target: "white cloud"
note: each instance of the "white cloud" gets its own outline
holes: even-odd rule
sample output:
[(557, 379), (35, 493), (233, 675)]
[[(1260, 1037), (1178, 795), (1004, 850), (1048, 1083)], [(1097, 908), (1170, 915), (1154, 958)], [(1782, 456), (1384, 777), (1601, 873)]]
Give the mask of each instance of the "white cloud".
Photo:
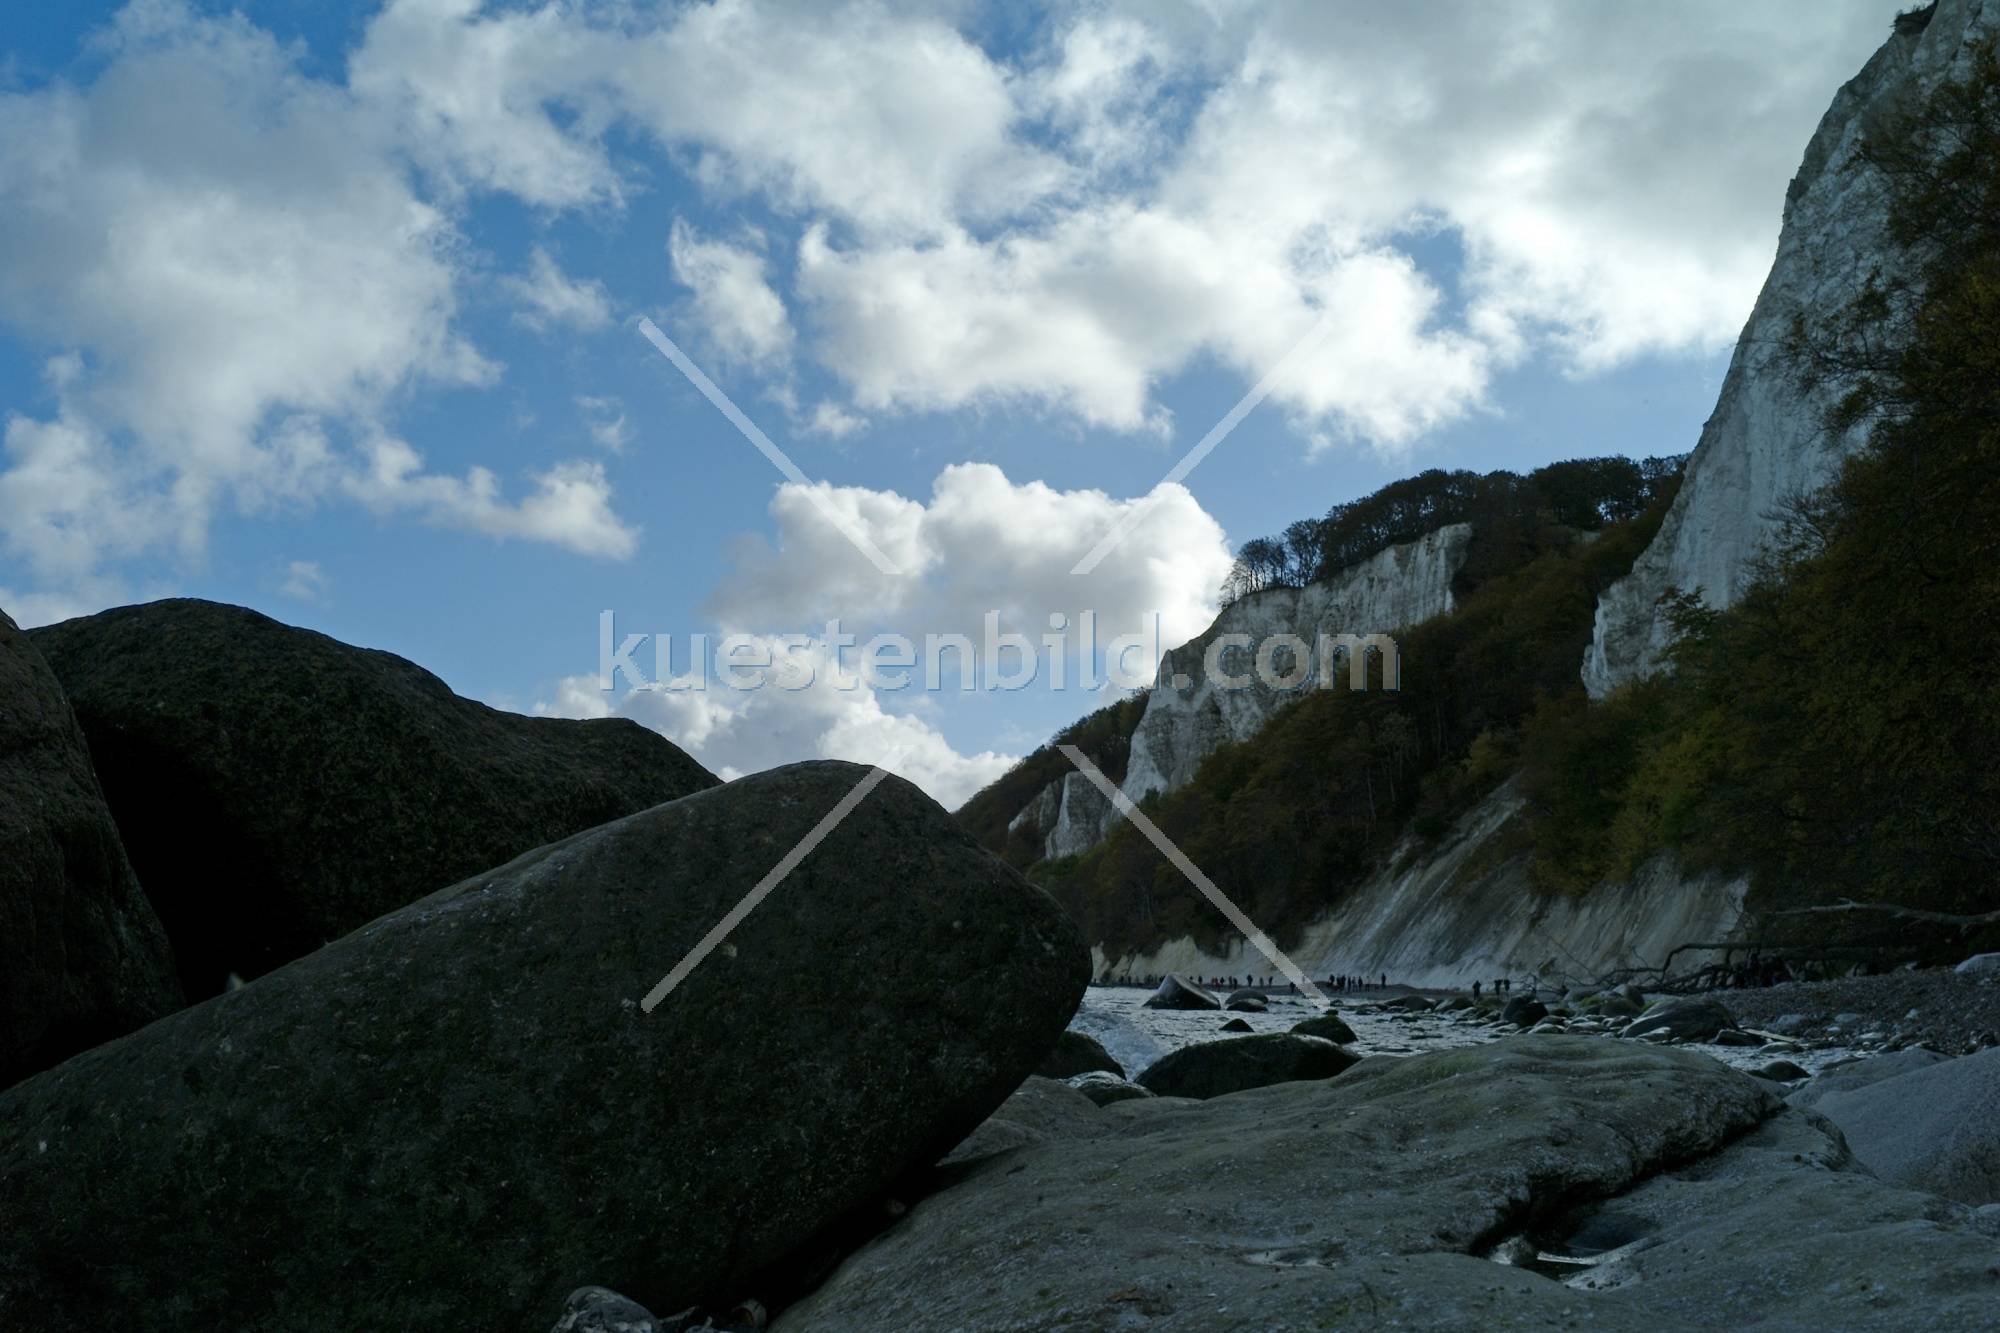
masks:
[[(1079, 673), (1075, 651), (1085, 610), (1096, 616), (1097, 680), (1106, 679), (1101, 655), (1114, 637), (1157, 626), (1158, 647), (1172, 647), (1208, 626), (1231, 554), (1221, 529), (1180, 486), (1165, 487), (1127, 539), (1087, 577), (1070, 574), (1074, 562), (1140, 500), (1117, 500), (1096, 491), (1060, 491), (1038, 482), (1015, 484), (991, 464), (965, 464), (943, 470), (927, 502), (858, 487), (781, 487), (770, 504), (776, 540), (744, 539), (709, 609), (721, 632), (710, 638), (710, 656), (721, 653), (723, 633), (745, 634), (773, 658), (810, 665), (810, 685), (786, 689), (807, 673), (776, 671), (757, 689), (735, 691), (718, 671), (694, 689), (687, 639), (672, 641), (672, 688), (601, 692), (596, 675), (565, 678), (538, 711), (581, 717), (626, 714), (660, 731), (724, 777), (818, 756), (884, 763), (953, 808), (1012, 766), (1015, 757), (990, 751), (960, 753), (926, 716), (961, 689), (964, 658), (955, 648), (938, 655), (943, 678), (930, 678), (931, 638), (965, 634), (979, 652), (989, 611), (1001, 630), (1040, 641), (1058, 614), (1069, 637), (1063, 676), (1083, 712), (1099, 700)], [(867, 675), (864, 645), (877, 634), (904, 635), (918, 662), (901, 684)], [(886, 577), (853, 547), (813, 504), (813, 491), (861, 528), (904, 572)], [(830, 618), (856, 640), (836, 659), (822, 632)], [(660, 668), (653, 643), (632, 659), (651, 684)], [(1031, 689), (1047, 688), (1052, 666), (1044, 651)], [(1022, 662), (1010, 652), (1000, 665), (1017, 674)]]
[(473, 0), (396, 0), (371, 22), (350, 76), (356, 89), (400, 108), (431, 165), (463, 185), (508, 191), (546, 207), (571, 207), (618, 200), (623, 188), (603, 141), (611, 123), (629, 122), (670, 148), (692, 151), (695, 174), (719, 191), (765, 191), (793, 210), (829, 209), (881, 232), (922, 232), (961, 214), (995, 217), (1058, 186), (1068, 171), (1059, 158), (1024, 144), (1014, 132), (1021, 117), (1008, 72), (935, 12), (868, 2), (830, 6), (725, 0), (659, 14), (633, 8), (556, 5), (486, 12)]
[[(391, 119), (347, 89), (301, 73), (298, 54), (239, 16), (199, 18), (175, 0), (141, 0), (121, 13), (94, 45), (102, 66), (90, 84), (0, 95), (0, 315), (31, 344), (70, 349), (50, 361), (54, 414), (10, 413), (0, 499), (4, 544), (59, 596), (76, 597), (109, 565), (162, 554), (199, 562), (213, 518), (228, 508), (254, 514), (301, 508), (367, 485), (358, 480), (377, 460), (357, 461), (339, 441), (371, 438), (402, 393), (419, 386), (488, 385), (499, 372), (456, 328), (463, 241), (450, 217), (414, 190)], [(465, 527), (611, 555), (630, 550), (630, 533), (611, 515), (603, 471), (565, 463), (539, 477), (536, 491), (515, 507), (500, 503), (483, 471), (461, 480), (403, 477), (429, 498), (404, 507)], [(541, 320), (599, 324), (608, 317), (601, 289), (568, 280), (541, 250), (517, 291)]]
[(793, 331), (783, 301), (765, 279), (765, 259), (753, 250), (719, 241), (701, 239), (683, 220), (677, 219), (670, 230), (669, 253), (676, 281), (691, 290), (693, 315), (716, 348), (728, 359), (749, 363), (769, 363), (786, 354), (792, 345)]
[(867, 419), (848, 411), (838, 403), (831, 400), (823, 400), (817, 404), (803, 428), (810, 433), (837, 440), (844, 439), (865, 429), (868, 424)]
[[(988, 751), (961, 755), (923, 716), (885, 709), (882, 694), (857, 677), (852, 651), (837, 671), (830, 652), (799, 652), (796, 660), (811, 667), (809, 685), (803, 670), (793, 678), (802, 688), (785, 688), (773, 680), (754, 690), (734, 690), (712, 673), (704, 688), (692, 688), (692, 677), (679, 677), (675, 689), (603, 692), (595, 675), (574, 676), (557, 682), (552, 698), (536, 705), (537, 714), (573, 717), (628, 716), (664, 734), (721, 777), (729, 779), (785, 763), (825, 757), (879, 765), (910, 780), (948, 808), (955, 808), (1011, 767), (1019, 757)], [(774, 656), (786, 650), (776, 637), (759, 639)]]
[(279, 588), (281, 594), (304, 602), (319, 602), (331, 587), (331, 581), (317, 562), (305, 561), (290, 561), (287, 567), (285, 577)]
[[(1163, 486), (1146, 516), (1105, 561), (1085, 577), (1071, 574), (1072, 566), (1141, 499), (1117, 500), (1095, 490), (1061, 491), (1040, 482), (1014, 483), (991, 464), (958, 464), (938, 474), (927, 502), (858, 487), (781, 485), (770, 504), (776, 542), (746, 537), (733, 550), (733, 564), (711, 600), (710, 610), (725, 630), (815, 627), (830, 616), (912, 635), (963, 633), (977, 638), (987, 611), (999, 612), (1001, 628), (1040, 637), (1053, 613), (1076, 625), (1085, 609), (1095, 613), (1101, 639), (1142, 629), (1156, 615), (1167, 647), (1193, 636), (1209, 624), (1232, 556), (1221, 528), (1181, 485)], [(884, 575), (832, 525), (813, 502), (812, 490), (863, 530), (902, 572)]]
[(546, 249), (537, 245), (532, 251), (528, 273), (503, 279), (502, 287), (522, 308), (516, 316), (520, 322), (539, 331), (561, 326), (580, 331), (591, 331), (605, 327), (613, 319), (610, 302), (601, 283), (594, 280), (577, 281), (567, 276)]
[(466, 177), (555, 206), (617, 197), (618, 170), (605, 146), (611, 125), (631, 126), (674, 151), (719, 202), (749, 191), (800, 221), (798, 338), (754, 254), (714, 253), (700, 289), (738, 283), (755, 298), (711, 303), (719, 338), (772, 367), (791, 345), (843, 377), (863, 411), (948, 410), (998, 399), (1041, 405), (1120, 431), (1159, 428), (1158, 385), (1210, 357), (1254, 382), (1323, 307), (1339, 318), (1338, 334), (1276, 397), (1310, 440), (1349, 438), (1395, 449), (1486, 405), (1496, 371), (1534, 355), (1584, 374), (1653, 353), (1711, 352), (1734, 338), (1773, 251), (1782, 187), (1830, 94), (1882, 37), (1879, 8), (1863, 0), (1816, 6), (1811, 24), (1787, 9), (1707, 0), (1671, 8), (1517, 3), (1375, 7), (1365, 18), (1312, 2), (1225, 6), (1104, 3), (1053, 11), (1024, 49), (996, 59), (934, 12), (868, 2), (831, 7), (725, 0), (660, 17), (559, 7), (481, 13), (467, 2), (401, 0), (371, 27), (356, 81), (404, 91)]
[(578, 395), (574, 401), (585, 416), (586, 426), (593, 441), (599, 447), (613, 454), (622, 453), (634, 437), (634, 432), (628, 421), (622, 402), (614, 396)]
[(638, 532), (620, 519), (611, 507), (611, 490), (601, 464), (578, 461), (560, 463), (532, 477), (534, 491), (513, 504), (501, 498), (498, 478), (487, 468), (473, 466), (463, 478), (424, 472), (422, 457), (404, 441), (381, 436), (366, 445), (367, 468), (343, 478), (343, 487), (352, 497), (380, 513), (411, 512), (430, 523), (503, 539), (520, 538), (553, 544), (587, 556), (625, 560), (637, 549)]

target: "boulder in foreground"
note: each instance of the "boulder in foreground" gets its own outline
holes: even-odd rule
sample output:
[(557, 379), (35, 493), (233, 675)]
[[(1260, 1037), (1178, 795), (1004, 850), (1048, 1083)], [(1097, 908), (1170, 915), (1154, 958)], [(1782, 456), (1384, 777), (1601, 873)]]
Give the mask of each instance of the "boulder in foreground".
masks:
[(1075, 1010), (1090, 971), (1087, 950), (1063, 913), (907, 782), (886, 779), (650, 1014), (638, 1002), (869, 770), (818, 762), (764, 773), (583, 833), (430, 896), (264, 978), (83, 1055), (0, 1094), (0, 1327), (36, 1327), (52, 1310), (89, 1309), (95, 1322), (126, 1329), (543, 1328), (577, 1286), (602, 1283), (654, 1311), (722, 1304), (820, 1230), (876, 1199), (906, 1167), (935, 1162), (1020, 1086)]
[(31, 632), (71, 700), (134, 868), (173, 944), (184, 987), (192, 999), (218, 994), (231, 974), (253, 978), (417, 898), (573, 833), (714, 785), (716, 780), (669, 741), (625, 718), (576, 721), (508, 714), (454, 694), (440, 679), (392, 653), (357, 648), (239, 607), (179, 598), (115, 609)]
[(183, 1003), (167, 938), (132, 871), (115, 824), (104, 802), (82, 734), (54, 675), (28, 637), (0, 612), (0, 1087), (175, 1010)]
[(1185, 1046), (1149, 1066), (1135, 1081), (1158, 1096), (1207, 1099), (1288, 1081), (1329, 1079), (1358, 1062), (1358, 1055), (1326, 1039), (1287, 1032), (1237, 1037)]

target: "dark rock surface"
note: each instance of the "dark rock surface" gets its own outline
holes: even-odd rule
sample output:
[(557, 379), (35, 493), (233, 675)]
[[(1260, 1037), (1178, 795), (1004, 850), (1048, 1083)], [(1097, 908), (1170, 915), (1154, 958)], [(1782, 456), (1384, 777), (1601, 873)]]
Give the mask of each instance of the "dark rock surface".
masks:
[(883, 1191), (911, 1163), (937, 1160), (999, 1106), (1045, 1055), (1080, 1001), (1091, 962), (1062, 912), (906, 781), (887, 778), (650, 1014), (639, 1000), (869, 772), (861, 766), (818, 762), (767, 772), (593, 829), (434, 894), (264, 978), (75, 1058), (0, 1095), (0, 1328), (43, 1326), (49, 1311), (89, 1309), (93, 1323), (124, 1329), (543, 1328), (576, 1286), (600, 1282), (657, 1311), (716, 1304), (764, 1289), (756, 1275)]
[(1666, 999), (1655, 1003), (1625, 1028), (1623, 1035), (1631, 1039), (1651, 1033), (1661, 1033), (1675, 1040), (1700, 1042), (1714, 1040), (1723, 1030), (1737, 1027), (1736, 1020), (1727, 1007), (1715, 999), (1695, 997)]
[(1819, 1096), (1814, 1108), (1838, 1126), (1856, 1157), (1884, 1180), (1974, 1205), (2000, 1203), (2000, 1048), (1934, 1063), (1857, 1088)]
[(1144, 1070), (1135, 1081), (1159, 1096), (1205, 1099), (1288, 1081), (1329, 1079), (1337, 1075), (1360, 1060), (1354, 1053), (1325, 1039), (1288, 1033), (1272, 1033), (1200, 1043), (1173, 1051)]
[(1120, 1076), (1099, 1072), (1076, 1075), (1067, 1081), (1069, 1086), (1100, 1107), (1123, 1101), (1152, 1098), (1154, 1094), (1147, 1089)]
[(1302, 1035), (1320, 1037), (1343, 1045), (1353, 1043), (1358, 1039), (1352, 1028), (1336, 1014), (1328, 1012), (1304, 1020), (1294, 1025), (1289, 1031)]
[(132, 871), (111, 814), (105, 805), (82, 735), (52, 671), (26, 635), (0, 611), (0, 1087), (173, 1011), (183, 1004), (167, 938)]
[(1531, 996), (1524, 995), (1514, 997), (1506, 1001), (1500, 1013), (1503, 1020), (1522, 1028), (1530, 1027), (1548, 1016), (1550, 1010), (1537, 999)]
[(253, 978), (436, 889), (576, 832), (713, 785), (716, 779), (664, 738), (626, 719), (578, 721), (516, 716), (455, 695), (439, 678), (390, 653), (357, 648), (238, 607), (182, 598), (116, 609), (32, 631), (71, 700), (134, 867), (175, 948), (184, 987), (192, 999), (220, 993), (230, 973)]
[(1813, 1108), (1826, 1098), (1856, 1091), (1874, 1084), (1947, 1061), (1950, 1057), (1918, 1047), (1827, 1067), (1808, 1084), (1788, 1095), (1789, 1104), (1804, 1108)]
[(1104, 1071), (1123, 1077), (1125, 1072), (1122, 1067), (1097, 1040), (1086, 1034), (1065, 1029), (1058, 1037), (1054, 1047), (1035, 1072), (1038, 1076), (1049, 1079), (1062, 1080), (1087, 1072)]
[(1269, 998), (1261, 991), (1247, 988), (1233, 991), (1225, 1000), (1225, 1008), (1233, 1011), (1263, 1013), (1269, 1009)]
[(1193, 1010), (1220, 1009), (1223, 1003), (1217, 996), (1203, 988), (1174, 975), (1169, 975), (1160, 984), (1153, 995), (1143, 1003), (1146, 1008), (1169, 1010)]
[(606, 1288), (588, 1285), (578, 1289), (570, 1295), (550, 1333), (665, 1333), (664, 1325), (642, 1306)]
[(1018, 1148), (1059, 1138), (1089, 1137), (1109, 1131), (1094, 1101), (1069, 1083), (1040, 1076), (1031, 1077), (939, 1163), (945, 1167), (965, 1166)]
[[(1332, 1081), (1279, 1085), (1207, 1102), (1137, 1101), (1106, 1108), (1117, 1133), (1031, 1147), (918, 1204), (903, 1222), (856, 1253), (819, 1291), (779, 1316), (777, 1333), (845, 1329), (1202, 1333), (1217, 1330), (1565, 1328), (1650, 1333), (1664, 1329), (1749, 1327), (1804, 1332), (1986, 1326), (1996, 1298), (1991, 1239), (1975, 1230), (1969, 1209), (1881, 1184), (1845, 1161), (1837, 1138), (1781, 1104), (1769, 1086), (1697, 1054), (1605, 1039), (1526, 1038), (1404, 1059), (1372, 1058)], [(1582, 1231), (1637, 1234), (1635, 1249), (1613, 1259), (1616, 1289), (1593, 1290), (1481, 1257), (1508, 1239), (1552, 1242)]]
[(1220, 1028), (1221, 1032), (1236, 1034), (1245, 1034), (1254, 1032), (1255, 1030), (1248, 1021), (1240, 1017), (1228, 1019)]

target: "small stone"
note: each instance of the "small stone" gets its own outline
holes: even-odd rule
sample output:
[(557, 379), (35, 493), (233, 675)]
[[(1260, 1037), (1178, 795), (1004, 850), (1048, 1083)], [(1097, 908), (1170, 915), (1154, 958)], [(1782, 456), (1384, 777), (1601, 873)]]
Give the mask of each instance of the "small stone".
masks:
[(1151, 1090), (1117, 1075), (1101, 1072), (1092, 1072), (1075, 1076), (1067, 1080), (1068, 1085), (1100, 1107), (1126, 1100), (1150, 1098), (1155, 1095)]
[(597, 1286), (585, 1286), (571, 1293), (551, 1333), (664, 1333), (662, 1323), (643, 1307), (612, 1290)]

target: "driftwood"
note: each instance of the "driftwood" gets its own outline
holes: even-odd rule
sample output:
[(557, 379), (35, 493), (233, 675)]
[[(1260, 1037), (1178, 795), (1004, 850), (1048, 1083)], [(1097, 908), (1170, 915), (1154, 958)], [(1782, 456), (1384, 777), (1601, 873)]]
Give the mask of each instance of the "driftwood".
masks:
[(1963, 929), (2000, 924), (2000, 910), (1981, 914), (1953, 914), (1875, 902), (1859, 903), (1847, 898), (1837, 903), (1774, 911), (1769, 915), (1784, 916), (1860, 912), (1874, 912), (1901, 918), (1953, 926)]

